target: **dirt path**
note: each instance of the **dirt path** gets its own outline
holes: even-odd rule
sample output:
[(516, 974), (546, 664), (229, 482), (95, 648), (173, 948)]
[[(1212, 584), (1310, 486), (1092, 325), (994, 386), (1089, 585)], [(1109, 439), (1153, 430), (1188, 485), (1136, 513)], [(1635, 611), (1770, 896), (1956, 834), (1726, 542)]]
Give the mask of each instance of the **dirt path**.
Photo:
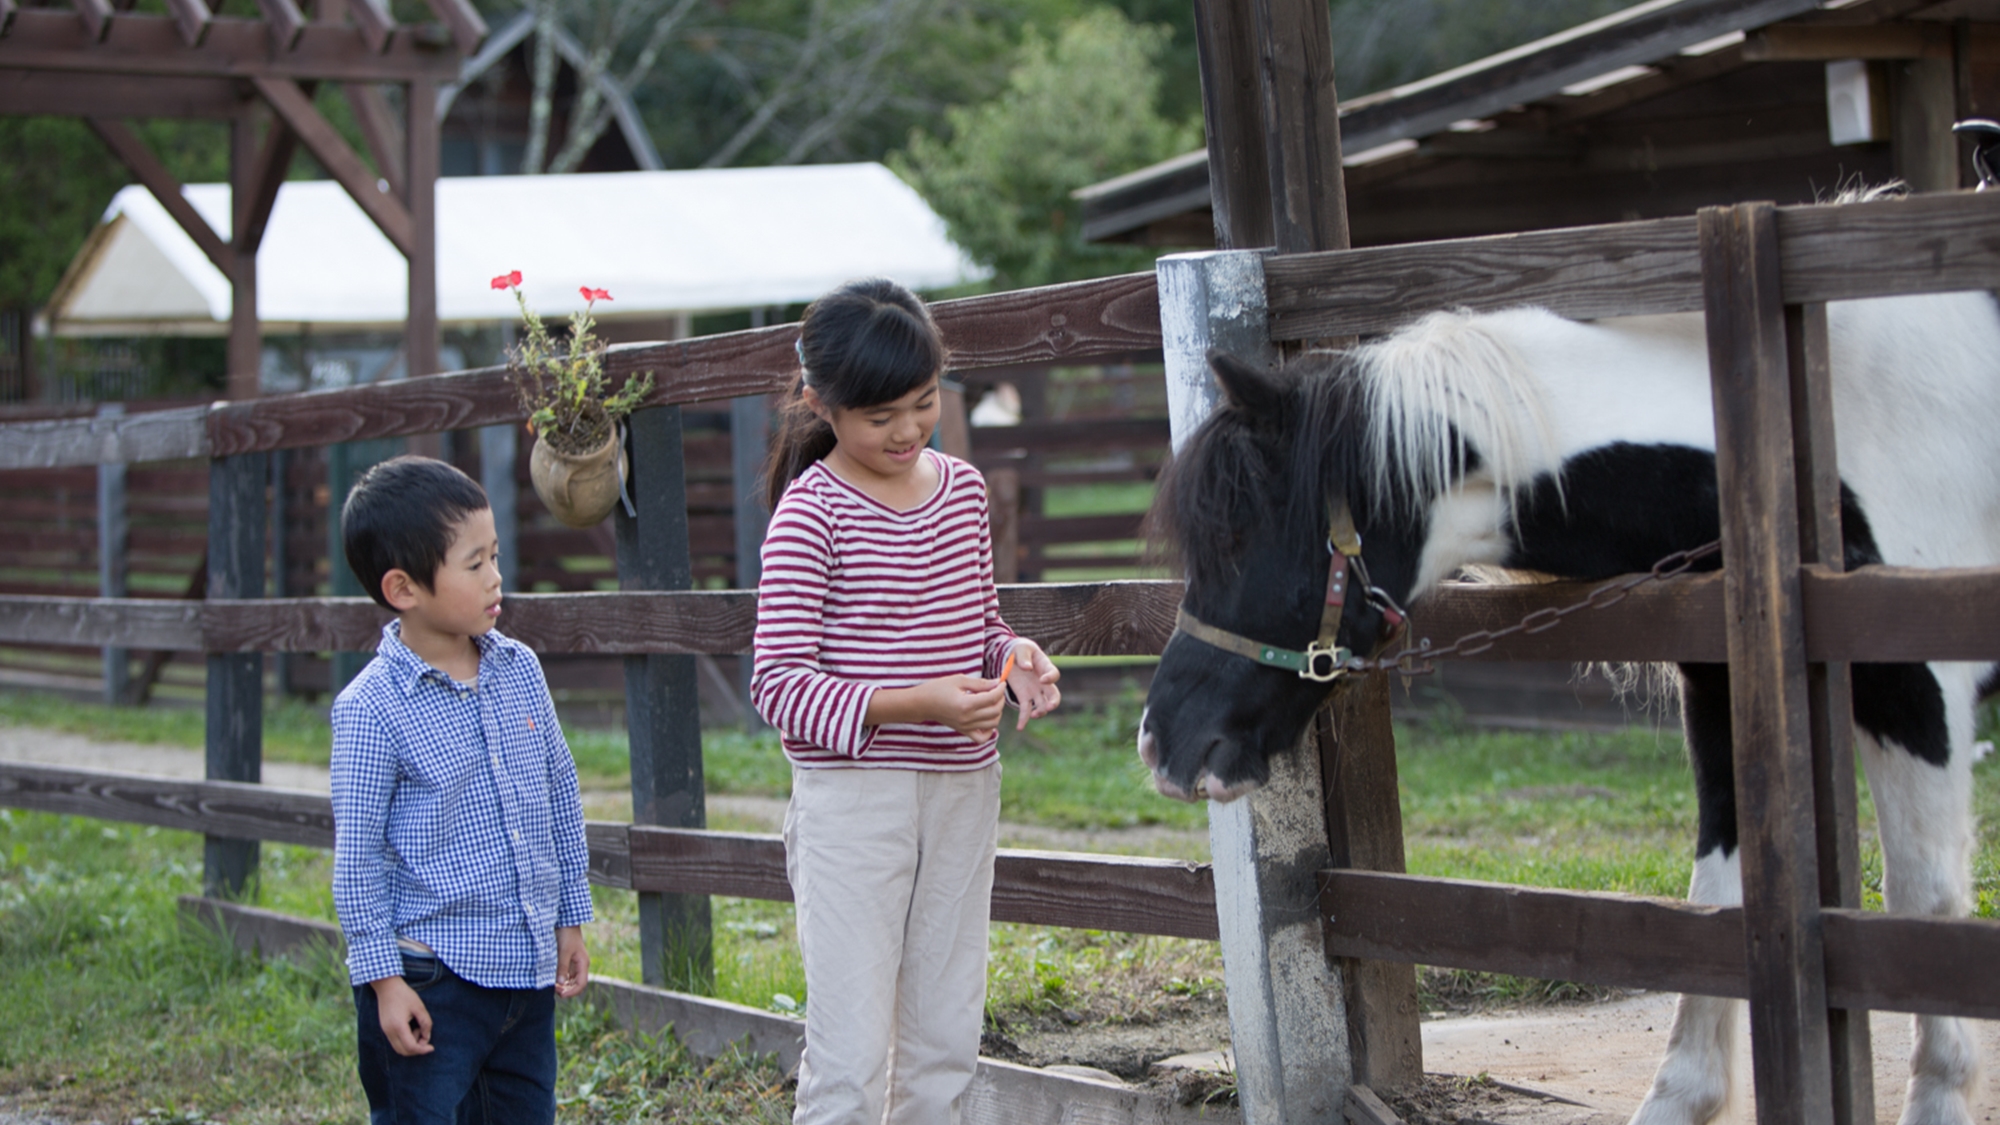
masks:
[[(1473, 1089), (1454, 1113), (1503, 1125), (1618, 1125), (1641, 1101), (1667, 1040), (1675, 998), (1660, 994), (1642, 994), (1611, 1002), (1426, 1021), (1422, 1030), (1425, 1069), (1434, 1075), (1487, 1076), (1501, 1083), (1554, 1095), (1564, 1101)], [(186, 749), (95, 740), (58, 732), (0, 726), (0, 759), (191, 778), (204, 775), (203, 753)], [(1004, 846), (1133, 854), (1206, 855), (1206, 833), (1150, 828), (1088, 832), (1005, 824), (1001, 833)], [(1901, 1110), (1910, 1049), (1909, 1017), (1877, 1012), (1873, 1018), (1878, 1122), (1892, 1125)], [(778, 831), (786, 802), (776, 797), (710, 796), (711, 819), (734, 831)], [(1974, 1023), (1985, 1068), (1974, 1102), (1975, 1122), (2000, 1124), (2000, 1023)], [(266, 784), (323, 792), (329, 787), (324, 767), (267, 761), (263, 773)], [(629, 796), (619, 791), (587, 790), (586, 815), (620, 820), (629, 816)], [(1736, 1098), (1724, 1121), (1751, 1122), (1746, 1016), (1740, 1039), (1743, 1056)], [(46, 1119), (17, 1116), (0, 1100), (0, 1125), (26, 1125)]]

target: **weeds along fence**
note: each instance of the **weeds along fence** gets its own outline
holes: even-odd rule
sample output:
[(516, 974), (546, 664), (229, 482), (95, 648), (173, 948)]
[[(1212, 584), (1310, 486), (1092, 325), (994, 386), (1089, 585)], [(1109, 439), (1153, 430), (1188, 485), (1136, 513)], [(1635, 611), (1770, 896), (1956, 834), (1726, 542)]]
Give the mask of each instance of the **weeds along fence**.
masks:
[[(1865, 1081), (1867, 1008), (2000, 1019), (2000, 924), (1861, 912), (1846, 662), (2000, 659), (2000, 569), (1942, 572), (1875, 567), (1842, 574), (1824, 309), (1830, 300), (2000, 287), (2000, 197), (1959, 194), (1833, 207), (1708, 209), (1699, 216), (1443, 243), (1252, 258), (1264, 301), (1210, 301), (1200, 336), (1232, 325), (1266, 344), (1380, 333), (1434, 308), (1538, 304), (1575, 319), (1704, 310), (1710, 326), (1727, 569), (1657, 584), (1551, 631), (1510, 635), (1476, 660), (1728, 661), (1735, 671), (1737, 762), (1761, 781), (1739, 789), (1745, 905), (1724, 909), (1634, 896), (1550, 891), (1338, 868), (1318, 873), (1327, 954), (1751, 999), (1760, 1107), (1792, 1106), (1781, 1120), (1835, 1120), (1815, 1073)], [(257, 787), (257, 654), (364, 646), (382, 618), (362, 599), (261, 599), (261, 453), (310, 444), (424, 433), (518, 420), (502, 371), (486, 370), (157, 414), (20, 424), (0, 428), (0, 469), (202, 457), (210, 459), (209, 598), (202, 602), (0, 596), (0, 641), (168, 648), (209, 654), (209, 781), (183, 783), (81, 770), (0, 766), (0, 803), (198, 830), (209, 835), (209, 885), (240, 888), (254, 839), (326, 845), (332, 828), (324, 798)], [(688, 711), (691, 654), (745, 652), (754, 623), (752, 594), (689, 589), (677, 405), (771, 391), (791, 372), (791, 326), (613, 352), (612, 371), (655, 370), (660, 390), (633, 422), (639, 517), (616, 517), (621, 592), (525, 595), (510, 603), (510, 631), (540, 650), (626, 656), (636, 823), (591, 825), (593, 879), (640, 892), (649, 978), (674, 927), (707, 918), (689, 895), (790, 896), (776, 839), (701, 831), (699, 733)], [(962, 366), (976, 370), (1160, 348), (1163, 283), (1146, 274), (942, 303), (937, 317)], [(996, 919), (1214, 938), (1216, 890), (1208, 868), (1164, 860), (1006, 852), (995, 885)], [(1003, 613), (1058, 654), (1157, 654), (1169, 634), (1179, 587), (1168, 581), (1004, 586)], [(1424, 633), (1443, 640), (1577, 600), (1573, 583), (1524, 587), (1448, 587), (1414, 609)], [(1401, 855), (1399, 838), (1351, 851)], [(1170, 356), (1190, 326), (1175, 321), (1166, 334)]]

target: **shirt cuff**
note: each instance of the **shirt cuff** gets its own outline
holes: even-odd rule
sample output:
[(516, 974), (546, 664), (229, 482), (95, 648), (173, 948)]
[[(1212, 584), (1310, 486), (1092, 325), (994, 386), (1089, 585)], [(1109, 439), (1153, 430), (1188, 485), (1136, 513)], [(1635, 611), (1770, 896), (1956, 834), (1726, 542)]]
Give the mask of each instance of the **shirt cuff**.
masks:
[(347, 960), (350, 971), (350, 983), (358, 986), (389, 977), (401, 976), (403, 972), (402, 956), (394, 937), (366, 938), (359, 941), (350, 940)]
[(556, 928), (580, 926), (594, 920), (594, 910), (587, 888), (575, 897), (565, 894), (559, 906), (556, 922)]

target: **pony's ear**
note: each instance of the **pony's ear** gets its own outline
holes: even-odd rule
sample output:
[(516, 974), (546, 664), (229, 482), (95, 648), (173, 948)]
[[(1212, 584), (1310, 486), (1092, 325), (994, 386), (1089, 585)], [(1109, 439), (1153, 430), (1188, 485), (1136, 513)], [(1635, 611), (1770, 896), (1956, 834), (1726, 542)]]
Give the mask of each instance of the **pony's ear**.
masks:
[(1229, 404), (1253, 416), (1266, 417), (1278, 414), (1283, 410), (1289, 398), (1289, 385), (1281, 375), (1218, 349), (1211, 349), (1208, 354), (1210, 366)]

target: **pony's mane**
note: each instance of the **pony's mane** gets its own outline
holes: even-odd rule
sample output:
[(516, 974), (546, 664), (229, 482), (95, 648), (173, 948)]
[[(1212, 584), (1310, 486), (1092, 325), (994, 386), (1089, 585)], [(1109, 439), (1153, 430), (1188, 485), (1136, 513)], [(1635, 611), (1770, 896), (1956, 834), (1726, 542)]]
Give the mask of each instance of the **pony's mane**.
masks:
[(1284, 499), (1278, 526), (1266, 530), (1286, 536), (1324, 534), (1328, 497), (1335, 494), (1376, 519), (1418, 516), (1476, 466), (1488, 472), (1509, 508), (1552, 460), (1554, 437), (1540, 389), (1513, 348), (1462, 310), (1433, 314), (1379, 341), (1345, 352), (1313, 352), (1291, 368), (1297, 377), (1280, 417), (1256, 417), (1228, 403), (1209, 418), (1174, 456), (1163, 475), (1147, 528), (1156, 554), (1201, 587), (1234, 581), (1243, 547), (1244, 516)]
[(1555, 439), (1543, 393), (1519, 355), (1499, 336), (1481, 326), (1469, 310), (1453, 310), (1431, 314), (1381, 340), (1361, 346), (1351, 354), (1363, 396), (1362, 409), (1368, 420), (1368, 485), (1374, 502), (1391, 510), (1423, 510), (1476, 464), (1487, 472), (1508, 508), (1552, 461)]

